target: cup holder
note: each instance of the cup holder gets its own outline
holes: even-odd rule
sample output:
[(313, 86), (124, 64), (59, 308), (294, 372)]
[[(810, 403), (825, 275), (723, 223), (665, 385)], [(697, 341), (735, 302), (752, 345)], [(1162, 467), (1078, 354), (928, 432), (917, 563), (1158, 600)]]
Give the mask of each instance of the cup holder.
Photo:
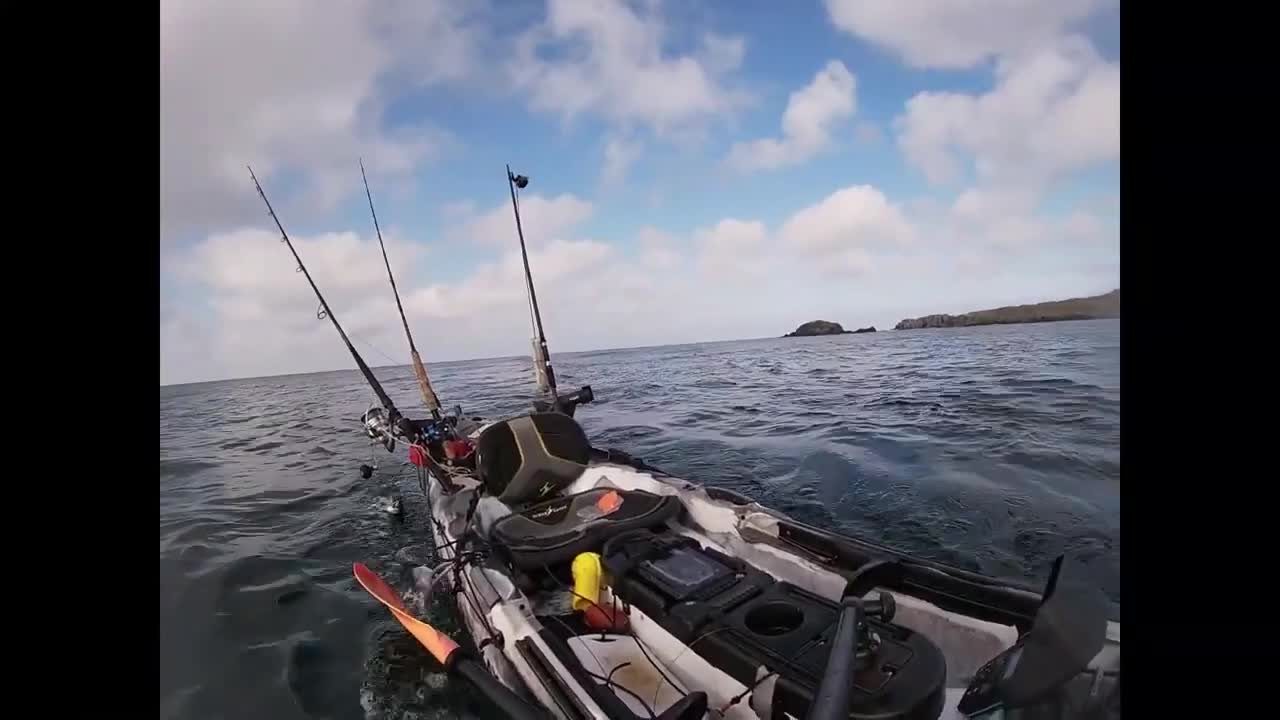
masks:
[(783, 602), (769, 602), (753, 608), (746, 613), (743, 621), (747, 629), (758, 635), (767, 636), (780, 636), (796, 630), (803, 624), (805, 616), (801, 609), (792, 604)]

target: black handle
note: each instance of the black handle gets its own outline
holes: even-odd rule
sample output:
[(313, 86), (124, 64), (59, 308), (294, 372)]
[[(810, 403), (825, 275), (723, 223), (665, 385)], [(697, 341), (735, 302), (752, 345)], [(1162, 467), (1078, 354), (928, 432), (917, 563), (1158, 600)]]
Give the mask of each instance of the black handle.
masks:
[(451, 668), (453, 672), (469, 681), (484, 695), (489, 698), (505, 717), (515, 720), (548, 720), (549, 716), (542, 710), (528, 703), (496, 678), (479, 662), (469, 657), (460, 656)]
[(863, 611), (860, 598), (847, 595), (842, 602), (842, 607), (824, 673), (806, 720), (848, 720), (853, 673), (855, 668), (858, 633), (858, 627), (862, 622)]

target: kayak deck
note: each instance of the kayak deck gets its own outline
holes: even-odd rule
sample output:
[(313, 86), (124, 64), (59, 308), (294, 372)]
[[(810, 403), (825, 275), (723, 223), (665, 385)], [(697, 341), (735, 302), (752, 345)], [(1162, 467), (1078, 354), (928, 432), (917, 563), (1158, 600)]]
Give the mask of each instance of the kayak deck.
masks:
[[(671, 713), (712, 711), (728, 718), (804, 716), (813, 697), (833, 629), (836, 606), (853, 577), (866, 576), (856, 595), (868, 603), (890, 595), (895, 611), (870, 625), (871, 658), (854, 677), (854, 717), (917, 718), (955, 717), (969, 682), (987, 662), (1009, 651), (1030, 628), (1040, 598), (1036, 593), (959, 570), (903, 556), (871, 543), (806, 526), (741, 496), (674, 478), (639, 463), (593, 459), (542, 501), (502, 502), (470, 469), (450, 468), (443, 481), (431, 472), (427, 486), (437, 556), (453, 575), (456, 604), (484, 666), (504, 684), (561, 718), (646, 718)], [(677, 576), (702, 563), (733, 565), (739, 584), (680, 600), (627, 568), (620, 573), (610, 571), (610, 547), (629, 534), (638, 534), (640, 545), (690, 545)], [(574, 610), (574, 559), (595, 555), (607, 565), (596, 601), (602, 614), (617, 607), (627, 626), (607, 631), (584, 623), (586, 603)], [(1118, 624), (1109, 623), (1107, 650), (1092, 662), (1097, 669), (1118, 673)], [(713, 619), (686, 622), (679, 613), (697, 603), (706, 604)], [(739, 579), (746, 574), (760, 577), (758, 588)]]

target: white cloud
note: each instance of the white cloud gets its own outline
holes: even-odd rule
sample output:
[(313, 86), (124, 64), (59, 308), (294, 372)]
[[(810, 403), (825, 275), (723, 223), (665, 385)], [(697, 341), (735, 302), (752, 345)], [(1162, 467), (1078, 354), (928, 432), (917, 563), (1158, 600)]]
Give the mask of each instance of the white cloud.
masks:
[(676, 247), (676, 239), (672, 234), (649, 225), (640, 229), (637, 235), (640, 251), (640, 261), (644, 266), (658, 270), (669, 269), (679, 264), (682, 258)]
[[(181, 382), (213, 377), (250, 376), (351, 367), (353, 363), (328, 320), (317, 320), (318, 301), (279, 236), (263, 230), (245, 229), (215, 235), (192, 247), (175, 251), (170, 261), (174, 275), (207, 292), (205, 320), (191, 310), (162, 322), (161, 382)], [(426, 253), (422, 246), (387, 236), (386, 240), (410, 326), (415, 330), (425, 360), (462, 353), (509, 354), (515, 341), (529, 336), (523, 265), (518, 248), (506, 250), (493, 262), (482, 264), (459, 282), (428, 284), (417, 263)], [(291, 237), (306, 266), (359, 352), (371, 364), (403, 364), (408, 360), (406, 345), (376, 239), (347, 232)], [(556, 239), (530, 251), (530, 264), (549, 331), (590, 305), (602, 314), (605, 303), (637, 298), (638, 278), (608, 274), (614, 250), (600, 241)], [(451, 334), (447, 347), (428, 340), (446, 326)]]
[(702, 45), (697, 56), (699, 60), (711, 73), (716, 74), (728, 73), (737, 69), (741, 64), (745, 55), (745, 39), (741, 36), (724, 35), (709, 32), (702, 35)]
[(165, 0), (161, 6), (161, 238), (184, 232), (224, 228), (262, 217), (244, 166), (251, 163), (264, 183), (283, 174), (301, 178), (308, 201), (323, 207), (359, 189), (357, 160), (362, 155), (372, 177), (402, 178), (449, 143), (448, 135), (428, 125), (389, 131), (382, 123), (389, 96), (383, 81), (393, 76), (419, 84), (463, 79), (473, 61), (475, 33), (463, 11), (451, 3), (346, 2), (318, 9), (304, 0), (198, 2), (194, 0)]
[(1109, 226), (1099, 215), (1086, 205), (1079, 206), (1064, 217), (1048, 216), (1039, 211), (1040, 195), (1034, 188), (1008, 188), (981, 187), (969, 189), (959, 194), (949, 208), (925, 222), (926, 231), (936, 245), (947, 245), (980, 254), (994, 252), (989, 261), (993, 266), (1008, 258), (1011, 252), (1032, 256), (1074, 248), (1083, 252), (1118, 249), (1118, 226)]
[[(312, 292), (300, 275), (295, 279), (296, 265), (287, 245), (283, 243), (278, 233), (256, 228), (249, 228), (215, 234), (197, 245), (173, 265), (180, 275), (194, 280), (215, 291), (262, 294), (272, 297), (312, 297)], [(386, 270), (375, 235), (371, 230), (366, 238), (351, 232), (326, 233), (308, 237), (289, 237), (313, 278), (331, 293), (361, 293), (387, 286)], [(423, 246), (403, 241), (392, 232), (383, 232), (388, 255), (397, 265), (411, 267), (424, 255)]]
[[(483, 264), (464, 280), (457, 283), (434, 285), (415, 291), (405, 298), (406, 309), (411, 307), (424, 318), (475, 318), (498, 308), (515, 306), (526, 302), (526, 282), (520, 250), (514, 249), (504, 253), (499, 262)], [(529, 251), (529, 263), (541, 306), (545, 289), (573, 279), (576, 274), (598, 264), (611, 254), (611, 248), (606, 244), (589, 240), (567, 240), (557, 239), (538, 249)]]
[(1076, 210), (1071, 213), (1063, 224), (1063, 228), (1068, 237), (1085, 241), (1087, 242), (1104, 235), (1105, 229), (1101, 220), (1098, 216), (1084, 210)]
[[(568, 193), (549, 198), (536, 194), (518, 194), (521, 224), (527, 245), (532, 248), (546, 244), (565, 235), (593, 215), (593, 204)], [(479, 215), (465, 216), (466, 209), (459, 205), (455, 210), (455, 222), (460, 218), (459, 226), (449, 233), (475, 243), (493, 245), (504, 245), (515, 240), (517, 231), (513, 209), (510, 202), (502, 203)]]
[(864, 272), (870, 268), (875, 253), (893, 253), (911, 245), (915, 241), (916, 230), (897, 205), (890, 202), (881, 191), (871, 186), (860, 185), (841, 189), (814, 205), (802, 209), (783, 224), (779, 232), (780, 241), (790, 249), (810, 255), (825, 270), (839, 272)]
[(699, 254), (703, 281), (711, 286), (749, 284), (762, 282), (791, 283), (790, 278), (821, 276), (836, 278), (864, 273), (878, 262), (909, 250), (916, 241), (916, 228), (900, 207), (892, 203), (877, 188), (861, 185), (839, 189), (818, 202), (795, 211), (773, 232), (761, 221), (728, 218), (693, 234), (693, 243)]
[[(405, 192), (416, 169), (451, 143), (449, 134), (426, 123), (411, 131), (388, 129), (387, 112), (402, 95), (435, 83), (525, 97), (529, 107), (567, 121), (586, 115), (605, 120), (598, 145), (602, 185), (623, 183), (645, 148), (730, 117), (748, 98), (733, 82), (747, 50), (743, 37), (668, 27), (654, 3), (551, 1), (535, 27), (500, 43), (495, 28), (474, 22), (488, 6), (439, 2), (356, 2), (318, 11), (300, 2), (162, 3), (162, 232), (206, 230), (197, 245), (166, 248), (161, 270), (161, 382), (352, 367), (330, 323), (316, 320), (316, 298), (265, 218), (243, 165), (252, 161), (288, 224), (291, 189), (319, 206), (362, 193), (355, 159), (364, 156), (375, 194)], [(730, 206), (697, 229), (645, 226), (633, 238), (597, 237), (583, 230), (603, 206), (573, 194), (522, 196), (520, 209), (552, 351), (782, 334), (804, 320), (822, 316), (851, 326), (888, 325), (905, 316), (1082, 293), (1118, 275), (1118, 197), (1105, 193), (1052, 216), (1040, 211), (1046, 188), (1071, 173), (1118, 157), (1119, 67), (1067, 32), (1095, 1), (1039, 4), (984, 0), (957, 5), (871, 4), (831, 0), (832, 22), (919, 65), (967, 68), (994, 57), (994, 86), (984, 93), (932, 92), (914, 96), (893, 128), (905, 158), (936, 182), (975, 175), (957, 194), (891, 198), (869, 184), (840, 188), (770, 224)], [(385, 232), (407, 313), (427, 360), (527, 353), (529, 332), (523, 272), (509, 202), (440, 206), (446, 236), (474, 241), (465, 254), (488, 259), (446, 283), (427, 271), (428, 246)], [(294, 243), (360, 352), (372, 363), (404, 363), (407, 348), (368, 216), (359, 215), (352, 231), (303, 233)], [(737, 145), (728, 156), (742, 169), (777, 167), (815, 156), (835, 144), (877, 142), (880, 127), (854, 123), (859, 79), (833, 60), (788, 100), (778, 135)], [(646, 188), (649, 203), (680, 209), (678, 186)], [(1028, 18), (1021, 36), (1009, 28), (1013, 17)]]
[(1019, 187), (1009, 187), (1000, 189), (980, 188), (970, 188), (959, 194), (951, 206), (951, 221), (965, 225), (986, 223), (995, 218), (1016, 215), (1025, 215), (1034, 212), (1040, 196), (1033, 188)]
[(515, 54), (508, 67), (516, 86), (528, 93), (532, 109), (558, 114), (568, 122), (584, 113), (593, 113), (623, 125), (643, 124), (661, 135), (694, 122), (728, 113), (745, 101), (744, 95), (726, 86), (724, 76), (741, 64), (745, 42), (739, 37), (711, 34), (704, 35), (701, 51), (691, 54), (670, 54), (663, 48), (669, 40), (661, 18), (653, 8), (640, 9), (617, 0), (578, 2), (571, 0), (548, 0), (546, 20), (528, 31), (515, 43)]
[[(203, 291), (203, 307), (190, 302), (162, 324), (162, 377), (174, 381), (223, 376), (246, 376), (350, 367), (350, 360), (328, 320), (318, 321), (319, 303), (280, 235), (263, 229), (247, 228), (214, 234), (192, 247), (173, 250), (166, 262), (171, 277), (183, 281), (188, 292)], [(373, 364), (405, 360), (405, 342), (396, 324), (397, 311), (374, 233), (362, 237), (349, 231), (290, 238), (327, 302), (366, 360)], [(394, 232), (383, 232), (399, 285), (414, 279), (417, 262), (426, 255), (422, 246), (401, 240)]]
[(809, 84), (791, 94), (782, 117), (782, 138), (763, 138), (743, 143), (736, 143), (730, 151), (729, 160), (731, 165), (741, 170), (770, 169), (802, 163), (826, 149), (831, 143), (831, 133), (836, 124), (852, 116), (856, 110), (856, 79), (843, 63), (832, 59), (815, 75)]
[(744, 278), (765, 274), (769, 269), (767, 257), (768, 245), (768, 232), (763, 222), (728, 218), (720, 221), (713, 227), (695, 232), (694, 239), (700, 251), (702, 267), (713, 276)]
[(960, 69), (972, 67), (995, 56), (1030, 50), (1050, 41), (1103, 8), (1113, 5), (1116, 0), (940, 0), (824, 0), (829, 19), (836, 28), (892, 52), (912, 67)]
[[(825, 316), (849, 326), (890, 325), (903, 317), (1073, 293), (1114, 282), (1116, 227), (1093, 210), (1097, 199), (1058, 219), (1038, 216), (1023, 197), (976, 191), (960, 194), (950, 206), (895, 203), (877, 188), (860, 185), (842, 188), (792, 213), (775, 227), (751, 218), (728, 218), (682, 235), (647, 225), (630, 244), (575, 236), (571, 220), (530, 249), (530, 261), (553, 353), (581, 349), (778, 335), (807, 320)], [(162, 382), (346, 368), (353, 364), (329, 324), (315, 320), (316, 301), (276, 234), (258, 229), (218, 234), (171, 261), (173, 275), (207, 291), (206, 312), (166, 313), (162, 321)], [(406, 310), (429, 367), (433, 360), (528, 353), (529, 321), (519, 250), (509, 245), (454, 283), (428, 282), (424, 248), (391, 234), (387, 239)], [(372, 363), (404, 363), (405, 345), (375, 239), (370, 234), (332, 233), (296, 238), (300, 253), (361, 353)], [(406, 379), (405, 400), (415, 395)]]
[(934, 182), (946, 182), (960, 177), (964, 157), (971, 157), (979, 180), (1013, 185), (1044, 184), (1068, 173), (1119, 157), (1120, 65), (1103, 60), (1086, 40), (1072, 36), (1028, 54), (1002, 59), (997, 67), (995, 88), (982, 96), (948, 92), (922, 92), (908, 101), (905, 114), (897, 120), (898, 142), (908, 160)]
[(604, 161), (601, 173), (601, 180), (607, 186), (617, 186), (623, 183), (630, 168), (639, 157), (643, 148), (643, 143), (637, 140), (618, 137), (611, 137), (607, 142), (604, 149)]

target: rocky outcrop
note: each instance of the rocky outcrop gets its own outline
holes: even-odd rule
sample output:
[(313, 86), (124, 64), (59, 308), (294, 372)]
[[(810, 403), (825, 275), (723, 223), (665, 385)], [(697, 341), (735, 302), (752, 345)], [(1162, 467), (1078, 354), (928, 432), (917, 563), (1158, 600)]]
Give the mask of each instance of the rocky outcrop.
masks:
[(854, 334), (873, 333), (878, 331), (876, 329), (873, 325), (868, 327), (856, 329), (853, 333)]
[(1112, 318), (1120, 318), (1120, 289), (1102, 295), (1025, 305), (1009, 306), (954, 315), (938, 314), (902, 320), (895, 326), (894, 330), (957, 327), (998, 324), (1005, 324)]
[(847, 334), (852, 334), (851, 331), (847, 331), (838, 323), (821, 320), (813, 320), (805, 323), (799, 326), (794, 332), (786, 334), (782, 337), (800, 337), (830, 335)]

